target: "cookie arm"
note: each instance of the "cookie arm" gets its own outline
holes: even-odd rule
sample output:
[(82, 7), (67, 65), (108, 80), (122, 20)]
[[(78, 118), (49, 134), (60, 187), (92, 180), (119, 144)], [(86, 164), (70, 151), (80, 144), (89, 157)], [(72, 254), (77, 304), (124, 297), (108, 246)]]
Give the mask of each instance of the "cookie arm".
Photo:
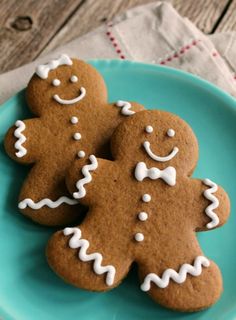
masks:
[(89, 206), (99, 203), (100, 196), (102, 198), (106, 188), (109, 188), (109, 185), (112, 178), (111, 176), (113, 173), (113, 169), (115, 165), (113, 161), (106, 160), (97, 158), (93, 155), (89, 155), (88, 159), (82, 159), (76, 160), (69, 170), (66, 177), (66, 184), (68, 189), (75, 199), (77, 199), (83, 204)]
[(191, 206), (194, 214), (194, 219), (196, 231), (205, 231), (213, 229), (221, 226), (226, 223), (229, 216), (230, 210), (230, 201), (228, 196), (224, 189), (219, 186), (215, 183), (209, 179), (199, 180), (195, 179), (191, 180), (194, 186), (193, 190), (194, 192), (193, 198), (193, 202), (191, 202)]
[(135, 112), (137, 112), (145, 110), (145, 107), (142, 105), (136, 102), (132, 102), (134, 101), (130, 102), (131, 106), (131, 110)]
[(37, 152), (40, 148), (39, 146), (40, 140), (37, 134), (37, 127), (39, 127), (39, 119), (31, 119), (29, 120), (17, 120), (14, 126), (10, 128), (6, 134), (4, 141), (4, 146), (7, 153), (12, 159), (18, 162), (27, 164), (35, 162), (37, 157)]

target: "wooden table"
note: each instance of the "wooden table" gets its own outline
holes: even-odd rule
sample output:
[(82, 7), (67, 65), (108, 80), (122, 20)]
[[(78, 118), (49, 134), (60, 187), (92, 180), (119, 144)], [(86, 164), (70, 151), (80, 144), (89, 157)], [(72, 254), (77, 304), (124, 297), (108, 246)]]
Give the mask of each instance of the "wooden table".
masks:
[[(35, 59), (41, 54), (49, 51), (87, 32), (105, 22), (110, 20), (117, 14), (122, 12), (131, 7), (154, 1), (152, 0), (26, 0), (22, 1), (14, 0), (0, 0), (0, 73), (10, 70)], [(236, 30), (236, 0), (169, 0), (182, 16), (186, 16), (193, 22), (204, 32), (208, 34), (231, 30)]]

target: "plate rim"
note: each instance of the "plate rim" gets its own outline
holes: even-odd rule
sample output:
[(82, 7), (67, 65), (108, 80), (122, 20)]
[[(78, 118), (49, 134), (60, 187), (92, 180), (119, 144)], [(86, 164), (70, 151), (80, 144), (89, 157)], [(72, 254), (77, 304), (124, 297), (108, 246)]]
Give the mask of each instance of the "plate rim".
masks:
[[(208, 90), (219, 98), (224, 100), (226, 104), (230, 104), (234, 108), (236, 108), (236, 97), (234, 97), (229, 93), (208, 80), (204, 79), (197, 75), (178, 69), (172, 67), (155, 64), (141, 62), (129, 60), (107, 59), (91, 59), (87, 60), (83, 60), (92, 65), (96, 68), (97, 67), (105, 68), (114, 67), (119, 68), (124, 66), (128, 68), (132, 68), (133, 67), (141, 69), (153, 70), (158, 72), (167, 74), (173, 76), (173, 75), (179, 78), (188, 80), (195, 85), (197, 85), (204, 90)], [(8, 103), (25, 90), (25, 88), (16, 93), (1, 104), (0, 107), (1, 107)]]
[(236, 97), (234, 97), (229, 93), (215, 84), (199, 76), (180, 69), (177, 69), (172, 67), (161, 65), (135, 61), (129, 60), (105, 59), (92, 59), (85, 61), (95, 67), (100, 66), (103, 68), (106, 67), (122, 67), (124, 66), (128, 68), (135, 67), (140, 68), (145, 68), (148, 70), (154, 70), (160, 73), (165, 73), (169, 75), (178, 77), (182, 79), (184, 78), (188, 80), (195, 85), (199, 85), (203, 90), (208, 90), (226, 101), (227, 104), (233, 104), (233, 107), (236, 107)]

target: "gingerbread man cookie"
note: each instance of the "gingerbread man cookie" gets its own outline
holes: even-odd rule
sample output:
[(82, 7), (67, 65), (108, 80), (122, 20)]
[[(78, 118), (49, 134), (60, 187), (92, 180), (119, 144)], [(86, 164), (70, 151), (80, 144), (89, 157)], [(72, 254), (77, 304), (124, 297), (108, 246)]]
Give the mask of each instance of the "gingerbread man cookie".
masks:
[(15, 126), (9, 130), (5, 139), (5, 148), (10, 157), (21, 163), (34, 165), (23, 185), (19, 199), (19, 209), (26, 215), (38, 223), (48, 225), (61, 225), (74, 222), (82, 208), (78, 206), (78, 200), (73, 199), (67, 191), (64, 180), (65, 174), (67, 170), (76, 157), (82, 158), (92, 154), (102, 157), (109, 157), (109, 139), (116, 126), (125, 118), (142, 109), (141, 105), (124, 101), (108, 104), (106, 86), (102, 77), (91, 65), (76, 59), (71, 59), (66, 55), (62, 55), (59, 59), (53, 60), (46, 64), (38, 66), (27, 87), (26, 94), (29, 107), (36, 118), (16, 121)]
[(112, 137), (112, 153), (115, 161), (99, 159), (92, 154), (87, 161), (76, 160), (67, 177), (68, 188), (84, 205), (89, 206), (89, 212), (80, 227), (67, 228), (54, 234), (48, 243), (47, 254), (49, 263), (58, 275), (75, 286), (94, 291), (105, 291), (117, 286), (127, 274), (133, 262), (137, 262), (142, 291), (149, 293), (155, 301), (166, 307), (182, 311), (196, 311), (211, 306), (220, 296), (222, 289), (222, 278), (218, 266), (203, 254), (196, 236), (196, 231), (206, 231), (219, 227), (225, 223), (229, 215), (230, 205), (228, 197), (224, 190), (209, 179), (203, 180), (194, 179), (190, 177), (196, 165), (198, 157), (198, 146), (196, 138), (190, 127), (180, 118), (170, 113), (161, 111), (141, 111), (119, 125)]

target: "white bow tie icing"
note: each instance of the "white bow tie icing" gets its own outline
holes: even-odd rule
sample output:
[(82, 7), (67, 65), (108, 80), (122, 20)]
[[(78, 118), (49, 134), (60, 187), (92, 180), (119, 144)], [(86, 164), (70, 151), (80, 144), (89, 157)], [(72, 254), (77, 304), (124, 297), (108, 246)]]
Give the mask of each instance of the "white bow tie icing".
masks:
[(148, 169), (145, 163), (143, 162), (139, 162), (136, 166), (134, 176), (135, 174), (135, 178), (139, 181), (143, 181), (143, 179), (147, 177), (153, 180), (159, 179), (159, 178), (165, 181), (168, 185), (173, 186), (176, 184), (176, 170), (174, 167), (170, 166), (166, 168), (163, 170), (161, 170), (155, 167)]

